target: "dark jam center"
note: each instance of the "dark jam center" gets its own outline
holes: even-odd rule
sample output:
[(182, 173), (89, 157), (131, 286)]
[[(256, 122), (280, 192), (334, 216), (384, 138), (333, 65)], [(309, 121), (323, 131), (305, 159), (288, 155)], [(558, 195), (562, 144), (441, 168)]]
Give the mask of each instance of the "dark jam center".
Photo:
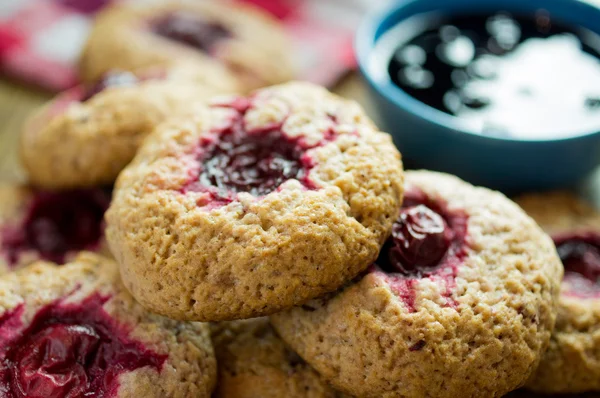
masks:
[(200, 185), (216, 187), (221, 195), (228, 196), (228, 192), (247, 192), (257, 196), (265, 195), (273, 191), (288, 179), (301, 179), (304, 174), (304, 168), (301, 161), (302, 151), (295, 143), (283, 136), (280, 131), (260, 132), (253, 134), (237, 131), (223, 133), (217, 141), (213, 143), (206, 154), (199, 177)]
[[(23, 398), (105, 397), (115, 392), (118, 385), (118, 376), (122, 373), (149, 366), (159, 371), (166, 358), (147, 349), (141, 343), (130, 340), (125, 330), (118, 326), (115, 322), (102, 308), (107, 299), (97, 295), (93, 295), (78, 305), (68, 305), (58, 302), (45, 307), (38, 312), (26, 330), (15, 334), (1, 329), (0, 338), (11, 341), (2, 341), (0, 368), (0, 391), (8, 392), (8, 397)], [(3, 336), (13, 336), (8, 339)]]
[(427, 277), (440, 272), (447, 268), (446, 276), (452, 275), (466, 253), (467, 215), (459, 211), (450, 211), (442, 201), (432, 200), (419, 191), (413, 190), (405, 195), (400, 215), (393, 225), (392, 234), (384, 244), (376, 263), (383, 271), (392, 274), (399, 274), (411, 278)]
[(63, 263), (68, 252), (96, 248), (103, 234), (103, 216), (110, 202), (110, 193), (99, 189), (56, 192), (37, 192), (21, 226), (4, 228), (2, 242), (5, 250), (8, 254), (11, 263), (16, 263), (21, 252), (31, 250), (37, 251), (42, 258), (58, 263)]
[[(413, 312), (417, 310), (417, 298), (416, 287), (421, 278), (426, 278), (436, 283), (440, 288), (440, 293), (447, 306), (455, 308), (459, 305), (454, 297), (458, 268), (467, 254), (467, 242), (468, 214), (459, 210), (450, 210), (444, 201), (427, 197), (423, 192), (413, 189), (405, 195), (400, 216), (393, 225), (392, 234), (385, 243), (376, 262), (375, 271), (384, 273), (383, 277), (397, 296), (403, 301), (408, 311)], [(413, 350), (423, 349), (422, 343), (416, 343)]]
[[(461, 117), (469, 118), (482, 133), (501, 135), (515, 133), (515, 129), (527, 129), (527, 125), (515, 120), (507, 120), (508, 116), (523, 120), (539, 114), (530, 110), (543, 106), (548, 108), (536, 122), (540, 127), (551, 129), (554, 123), (547, 115), (561, 114), (563, 103), (556, 100), (559, 107), (551, 110), (552, 102), (539, 99), (552, 93), (559, 99), (567, 85), (574, 102), (571, 106), (582, 111), (576, 115), (584, 120), (594, 117), (600, 92), (580, 84), (564, 84), (565, 79), (598, 80), (600, 68), (586, 67), (580, 65), (594, 64), (593, 59), (599, 56), (598, 48), (593, 48), (582, 38), (594, 36), (591, 32), (582, 33), (581, 29), (574, 29), (557, 22), (544, 9), (530, 15), (516, 16), (505, 13), (461, 15), (446, 18), (425, 14), (412, 18), (395, 40), (401, 43), (394, 51), (388, 66), (388, 72), (392, 81), (409, 95), (441, 111)], [(555, 66), (553, 78), (540, 82), (539, 73), (550, 62)], [(406, 31), (409, 27), (412, 37), (406, 41)], [(566, 49), (570, 50), (566, 60), (563, 55)]]
[(434, 269), (447, 252), (453, 236), (453, 232), (442, 217), (425, 205), (418, 205), (402, 209), (400, 216), (393, 226), (392, 235), (383, 248), (378, 264), (387, 271), (400, 273), (409, 276), (421, 276)]
[(97, 94), (109, 87), (126, 86), (132, 86), (137, 84), (140, 80), (133, 74), (129, 72), (119, 71), (113, 71), (106, 74), (98, 81), (94, 84), (86, 88), (83, 94), (81, 101), (83, 102), (89, 100)]
[(586, 233), (573, 236), (564, 236), (555, 238), (555, 242), (559, 256), (563, 264), (565, 271), (565, 278), (568, 279), (575, 274), (584, 278), (593, 283), (594, 290), (600, 293), (600, 236), (593, 233)]
[(219, 41), (231, 37), (231, 32), (221, 24), (206, 20), (196, 15), (191, 15), (181, 12), (175, 12), (167, 15), (155, 21), (152, 26), (153, 32), (159, 35), (190, 46), (205, 52), (210, 52)]
[(100, 344), (100, 337), (93, 327), (87, 326), (55, 324), (47, 327), (31, 337), (31, 341), (27, 342), (16, 351), (14, 369), (12, 373), (12, 380), (26, 396), (47, 397), (81, 396), (84, 394), (89, 381), (85, 366), (85, 364), (94, 361)]

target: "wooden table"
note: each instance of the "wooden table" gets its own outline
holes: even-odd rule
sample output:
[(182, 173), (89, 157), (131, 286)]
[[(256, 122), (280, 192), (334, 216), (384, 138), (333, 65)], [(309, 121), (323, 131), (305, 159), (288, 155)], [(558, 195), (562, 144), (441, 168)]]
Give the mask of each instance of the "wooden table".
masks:
[(25, 87), (7, 80), (0, 80), (0, 182), (15, 181), (22, 181), (24, 176), (18, 162), (18, 141), (21, 127), (24, 121), (31, 112), (52, 97), (51, 93), (47, 93), (31, 88)]
[[(50, 93), (43, 92), (30, 87), (23, 86), (16, 83), (0, 79), (0, 119), (2, 123), (0, 127), (0, 182), (24, 181), (25, 177), (18, 163), (18, 140), (21, 127), (23, 122), (31, 111), (35, 109), (52, 97)], [(334, 89), (340, 95), (357, 100), (366, 110), (368, 114), (373, 114), (373, 104), (369, 102), (364, 83), (358, 76), (351, 74), (341, 81)], [(594, 203), (600, 208), (600, 170), (578, 187), (578, 191)]]

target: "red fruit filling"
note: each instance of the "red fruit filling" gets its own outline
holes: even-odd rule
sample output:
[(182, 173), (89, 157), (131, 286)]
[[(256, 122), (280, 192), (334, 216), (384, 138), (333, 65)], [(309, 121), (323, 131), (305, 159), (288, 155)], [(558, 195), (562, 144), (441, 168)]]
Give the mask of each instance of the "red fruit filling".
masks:
[[(315, 146), (308, 146), (300, 139), (291, 139), (282, 132), (280, 124), (249, 132), (245, 127), (243, 118), (250, 105), (240, 106), (239, 98), (227, 107), (236, 111), (237, 116), (228, 127), (202, 139), (194, 156), (199, 168), (192, 170), (190, 182), (183, 187), (182, 192), (206, 192), (210, 194), (212, 205), (223, 205), (235, 200), (237, 193), (246, 192), (258, 197), (266, 195), (278, 189), (280, 185), (291, 179), (299, 180), (307, 189), (315, 189), (314, 185), (308, 178), (310, 170), (314, 165), (312, 159), (305, 152)], [(329, 141), (334, 140), (333, 135), (327, 135)]]
[(104, 311), (103, 306), (110, 298), (95, 294), (78, 304), (66, 304), (60, 300), (39, 310), (27, 328), (19, 331), (20, 323), (11, 318), (20, 319), (22, 311), (12, 311), (0, 326), (0, 391), (10, 398), (51, 398), (106, 397), (115, 396), (118, 388), (118, 376), (124, 373), (148, 366), (160, 372), (167, 357), (153, 352), (140, 343), (129, 338), (127, 329), (120, 325)]
[(22, 252), (35, 250), (41, 258), (60, 264), (64, 263), (66, 254), (75, 251), (97, 249), (103, 234), (103, 216), (110, 203), (110, 193), (100, 189), (62, 191), (54, 192), (37, 192), (34, 197), (23, 220), (19, 225), (5, 226), (0, 230), (2, 248), (10, 265), (16, 265)]
[(219, 41), (232, 37), (232, 33), (223, 25), (214, 21), (209, 21), (197, 15), (192, 15), (182, 12), (174, 12), (154, 21), (151, 25), (151, 29), (154, 33), (172, 40), (195, 48), (208, 53), (211, 52)]
[(435, 269), (441, 259), (447, 251), (451, 242), (453, 233), (441, 216), (423, 204), (402, 209), (400, 216), (393, 226), (392, 236), (387, 243), (387, 261), (382, 262), (389, 268), (408, 276), (421, 276)]
[(399, 218), (394, 224), (391, 237), (387, 240), (382, 249), (376, 263), (383, 272), (390, 285), (404, 302), (410, 311), (415, 311), (415, 295), (414, 286), (419, 278), (429, 278), (434, 279), (445, 285), (445, 295), (448, 305), (454, 306), (455, 302), (451, 298), (454, 281), (458, 267), (466, 255), (467, 216), (464, 212), (450, 211), (443, 201), (430, 199), (421, 192), (417, 191), (410, 191), (405, 197)]
[(120, 71), (113, 71), (107, 73), (99, 80), (94, 84), (84, 89), (81, 100), (81, 102), (85, 102), (107, 88), (121, 86), (132, 86), (139, 83), (140, 79), (130, 72)]
[(558, 254), (563, 264), (565, 272), (564, 278), (569, 284), (569, 294), (581, 297), (596, 297), (600, 296), (600, 235), (592, 231), (583, 231), (585, 232), (563, 234), (554, 236), (554, 240)]

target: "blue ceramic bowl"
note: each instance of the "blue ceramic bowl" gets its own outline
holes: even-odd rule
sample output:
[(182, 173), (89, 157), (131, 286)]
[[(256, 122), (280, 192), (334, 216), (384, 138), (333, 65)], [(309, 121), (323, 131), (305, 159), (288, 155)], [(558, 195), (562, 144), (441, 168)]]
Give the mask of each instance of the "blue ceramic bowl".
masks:
[[(539, 9), (545, 9), (568, 25), (583, 27), (600, 34), (600, 9), (586, 3), (572, 0), (405, 0), (396, 2), (393, 6), (368, 16), (359, 29), (355, 43), (359, 66), (369, 85), (382, 127), (392, 134), (408, 167), (431, 169), (455, 174), (472, 183), (502, 190), (511, 193), (532, 190), (540, 190), (572, 186), (600, 164), (600, 125), (597, 131), (582, 132), (568, 138), (541, 140), (524, 140), (484, 136), (472, 131), (458, 118), (435, 109), (415, 99), (394, 85), (387, 73), (381, 73), (381, 64), (378, 69), (372, 53), (379, 38), (398, 23), (418, 14), (437, 11), (443, 14), (478, 13), (506, 11), (516, 14), (530, 14)], [(383, 59), (378, 62), (389, 62)]]

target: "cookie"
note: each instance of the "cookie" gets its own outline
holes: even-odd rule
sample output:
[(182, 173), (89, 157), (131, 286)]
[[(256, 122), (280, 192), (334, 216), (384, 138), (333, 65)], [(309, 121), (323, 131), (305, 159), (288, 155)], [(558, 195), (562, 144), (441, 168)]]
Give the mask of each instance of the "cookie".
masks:
[(283, 29), (274, 18), (254, 6), (226, 1), (210, 2), (206, 1), (188, 2), (175, 0), (152, 6), (124, 4), (110, 6), (98, 15), (80, 60), (80, 73), (85, 80), (95, 80), (111, 69), (133, 70), (150, 66), (171, 66), (182, 62), (190, 65), (208, 76), (210, 81), (231, 80), (236, 81), (240, 88), (245, 91), (288, 81), (294, 77), (289, 45)]
[(118, 268), (114, 262), (91, 253), (83, 253), (71, 263), (58, 267), (50, 263), (40, 262), (0, 278), (0, 393), (5, 398), (53, 398), (90, 396), (107, 397), (210, 397), (216, 378), (216, 365), (207, 324), (178, 322), (149, 313), (136, 303), (119, 280)]
[(133, 162), (121, 174), (116, 185), (112, 205), (107, 213), (107, 237), (112, 251), (120, 263), (124, 281), (138, 301), (153, 311), (177, 319), (212, 321), (252, 318), (276, 312), (336, 289), (364, 269), (374, 260), (396, 217), (402, 194), (403, 176), (400, 157), (388, 134), (378, 132), (356, 103), (341, 99), (320, 87), (305, 83), (291, 83), (256, 91), (250, 98), (233, 97), (158, 128), (144, 143)]
[(516, 200), (553, 238), (564, 267), (564, 279), (562, 285), (556, 326), (548, 350), (544, 356), (537, 371), (527, 384), (528, 389), (544, 392), (569, 392), (600, 391), (600, 214), (589, 205), (568, 192), (553, 192), (541, 194), (533, 194), (521, 197)]
[(598, 393), (590, 392), (591, 393), (569, 394), (551, 394), (551, 395), (540, 393), (534, 393), (528, 390), (524, 389), (519, 389), (504, 396), (504, 398), (598, 398)]
[(106, 75), (94, 85), (77, 87), (62, 94), (35, 113), (24, 126), (21, 138), (21, 159), (32, 184), (51, 189), (76, 188), (112, 184), (121, 170), (130, 162), (143, 139), (159, 123), (178, 112), (192, 108), (198, 103), (203, 103), (213, 96), (224, 92), (189, 81), (189, 68), (179, 68), (168, 70), (153, 70), (140, 77), (128, 72), (115, 71)]
[(16, 185), (0, 185), (0, 274), (17, 269), (41, 259), (61, 264), (70, 260), (81, 250), (96, 251), (105, 254), (109, 253), (104, 237), (104, 225), (103, 216), (110, 203), (110, 190), (97, 188), (62, 191), (44, 191)]
[(321, 380), (318, 374), (303, 361), (299, 356), (289, 349), (275, 333), (267, 318), (254, 318), (254, 319), (216, 323), (211, 325), (211, 334), (218, 365), (218, 381), (214, 398), (278, 398), (282, 397), (293, 398), (336, 398), (342, 396)]
[(353, 395), (368, 397), (499, 397), (523, 384), (538, 364), (541, 354), (547, 346), (554, 323), (562, 268), (551, 241), (521, 209), (500, 193), (473, 186), (452, 176), (426, 171), (406, 172), (405, 196), (401, 213), (375, 264), (362, 275), (336, 293), (308, 302), (301, 306), (270, 317), (274, 327), (283, 340), (336, 388)]

